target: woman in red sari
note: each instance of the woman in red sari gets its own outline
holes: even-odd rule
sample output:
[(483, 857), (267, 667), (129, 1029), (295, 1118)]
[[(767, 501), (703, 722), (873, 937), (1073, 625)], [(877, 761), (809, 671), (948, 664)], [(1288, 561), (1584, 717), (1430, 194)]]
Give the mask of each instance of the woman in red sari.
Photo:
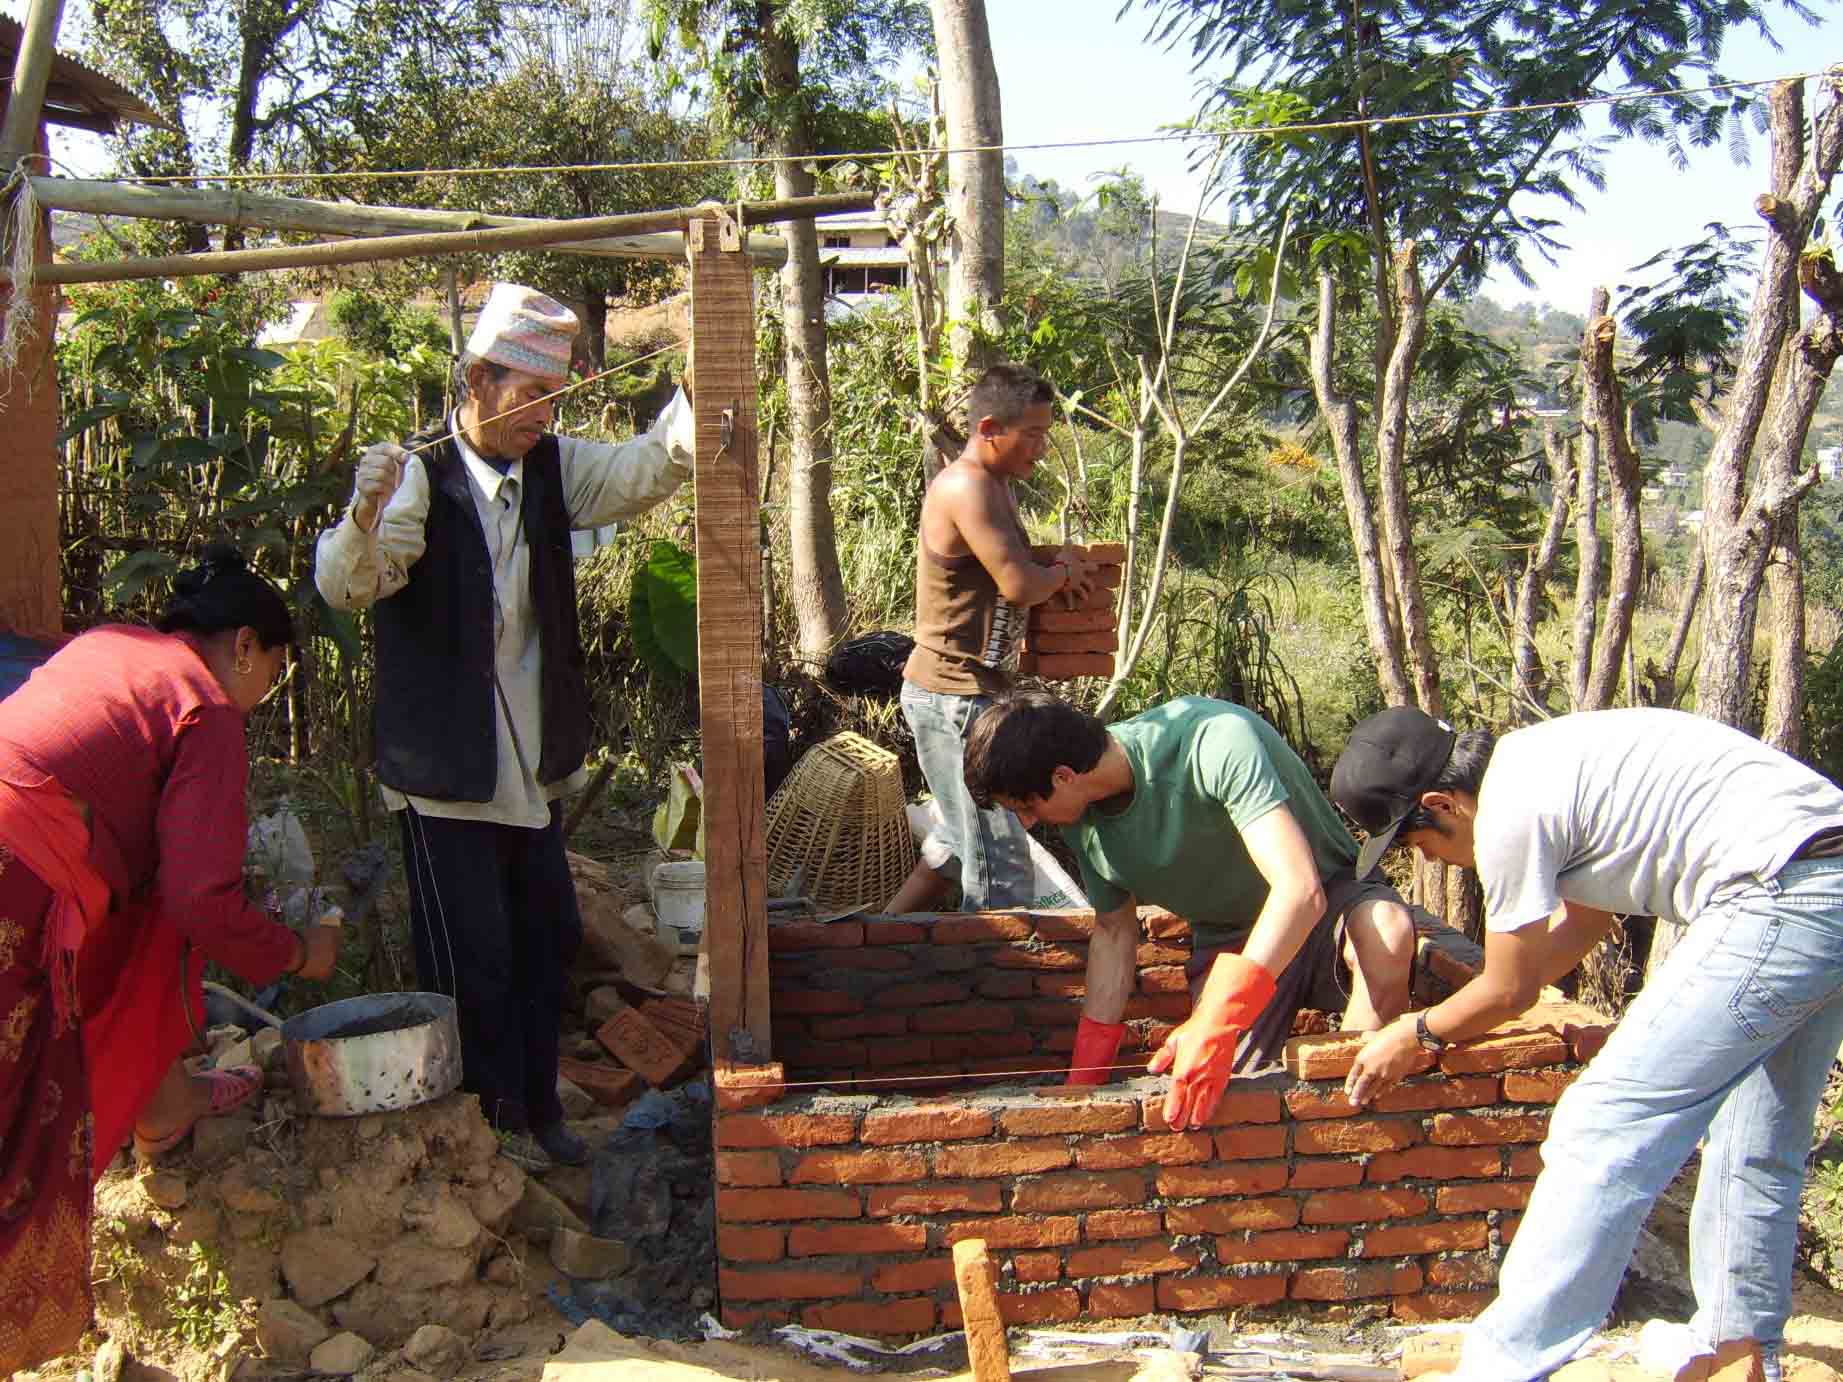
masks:
[(200, 566), (182, 574), (156, 630), (107, 625), (73, 639), (0, 706), (0, 1377), (69, 1350), (90, 1321), (89, 1231), (93, 1182), (131, 1133), (145, 1152), (172, 1146), (204, 1115), (228, 1111), (260, 1090), (260, 1074), (251, 1067), (190, 1077), (179, 1060), (203, 1019), (199, 976), (207, 958), (260, 985), (286, 972), (317, 979), (332, 973), (340, 933), (331, 925), (312, 925), (301, 937), (246, 903), (242, 888), (247, 773), (244, 719), (275, 683), (293, 634), (286, 602), (230, 548), (214, 544)]

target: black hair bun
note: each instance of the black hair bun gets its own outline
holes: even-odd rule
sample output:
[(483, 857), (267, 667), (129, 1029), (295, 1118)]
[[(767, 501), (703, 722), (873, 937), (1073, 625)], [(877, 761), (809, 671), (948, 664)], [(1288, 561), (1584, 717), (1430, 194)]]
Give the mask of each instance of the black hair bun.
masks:
[(182, 571), (175, 579), (175, 591), (182, 596), (198, 595), (213, 579), (247, 570), (247, 563), (235, 546), (226, 541), (219, 540), (209, 544), (204, 551), (197, 566)]

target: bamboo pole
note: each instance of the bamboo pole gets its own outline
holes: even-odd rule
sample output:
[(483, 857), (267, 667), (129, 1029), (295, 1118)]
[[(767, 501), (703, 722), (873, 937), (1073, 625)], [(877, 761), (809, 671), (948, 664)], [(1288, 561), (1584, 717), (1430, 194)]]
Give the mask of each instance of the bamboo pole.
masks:
[(12, 87), (6, 103), (4, 121), (0, 123), (0, 162), (10, 171), (24, 155), (37, 150), (40, 120), (55, 51), (55, 43), (65, 0), (31, 0), (12, 76)]
[[(467, 210), (368, 206), (225, 190), (142, 186), (104, 181), (39, 175), (31, 178), (33, 194), (42, 206), (81, 214), (125, 216), (213, 225), (235, 225), (261, 229), (372, 237), (419, 231), (453, 231), (546, 224), (538, 218), (503, 216)], [(681, 232), (603, 237), (557, 246), (558, 252), (596, 257), (682, 259), (686, 252)], [(751, 260), (775, 269), (785, 262), (786, 246), (778, 237), (751, 237), (748, 250)]]

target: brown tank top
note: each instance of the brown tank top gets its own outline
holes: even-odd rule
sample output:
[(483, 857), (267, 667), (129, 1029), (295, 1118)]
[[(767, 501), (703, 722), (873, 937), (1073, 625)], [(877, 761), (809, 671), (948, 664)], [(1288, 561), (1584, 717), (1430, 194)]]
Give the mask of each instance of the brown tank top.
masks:
[(904, 678), (931, 692), (961, 695), (997, 694), (1010, 686), (1014, 676), (1018, 648), (1026, 628), (1027, 609), (1001, 598), (994, 580), (973, 552), (951, 558), (938, 555), (918, 534), (916, 593), (916, 645), (905, 665)]

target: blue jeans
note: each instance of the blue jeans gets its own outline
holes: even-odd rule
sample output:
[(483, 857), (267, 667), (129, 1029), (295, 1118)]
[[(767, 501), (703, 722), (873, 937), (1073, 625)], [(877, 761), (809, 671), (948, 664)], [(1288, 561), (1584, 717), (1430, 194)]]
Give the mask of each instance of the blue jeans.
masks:
[(1790, 1303), (1800, 1197), (1815, 1111), (1843, 1035), (1843, 859), (1792, 862), (1773, 880), (1745, 880), (1718, 894), (1632, 1005), (1607, 1044), (1558, 1102), (1542, 1152), (1545, 1164), (1501, 1273), (1498, 1297), (1468, 1332), (1459, 1378), (1475, 1382), (1520, 1382), (1547, 1377), (1587, 1341), (1607, 1315), (1651, 1205), (1706, 1135), (1691, 1226), (1691, 1277), (1698, 1308), (1691, 1326), (1705, 1346), (1750, 1336), (1762, 1344), (1772, 1379)]
[(1026, 907), (1032, 904), (1034, 889), (1027, 834), (1014, 814), (1006, 809), (979, 810), (966, 788), (963, 773), (964, 739), (971, 721), (990, 701), (987, 697), (930, 692), (904, 679), (900, 698), (902, 710), (912, 731), (922, 771), (944, 819), (944, 838), (959, 862), (964, 909), (971, 910)]

